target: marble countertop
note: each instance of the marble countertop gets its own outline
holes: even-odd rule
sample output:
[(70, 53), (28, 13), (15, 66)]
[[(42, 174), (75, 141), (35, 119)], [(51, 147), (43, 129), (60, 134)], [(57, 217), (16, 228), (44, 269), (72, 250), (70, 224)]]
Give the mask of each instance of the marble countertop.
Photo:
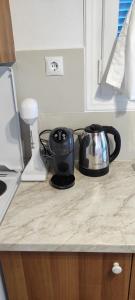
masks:
[(75, 186), (67, 190), (57, 190), (50, 186), (48, 181), (40, 183), (21, 183), (15, 196), (0, 227), (0, 251), (71, 251), (94, 252), (135, 252), (135, 164), (130, 162), (115, 162), (111, 164), (109, 174), (105, 176), (97, 178), (85, 177), (76, 170), (76, 182)]

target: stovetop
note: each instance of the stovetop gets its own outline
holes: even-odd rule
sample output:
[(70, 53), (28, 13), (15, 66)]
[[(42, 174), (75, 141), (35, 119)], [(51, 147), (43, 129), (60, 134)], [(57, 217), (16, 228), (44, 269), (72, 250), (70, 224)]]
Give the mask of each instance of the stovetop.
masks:
[(20, 173), (15, 172), (11, 171), (10, 172), (6, 171), (0, 171), (0, 222), (1, 222), (7, 210), (8, 206), (9, 206), (14, 194), (15, 194), (16, 190), (17, 189), (20, 177)]
[(0, 196), (1, 196), (6, 192), (7, 188), (7, 184), (5, 182), (0, 180)]

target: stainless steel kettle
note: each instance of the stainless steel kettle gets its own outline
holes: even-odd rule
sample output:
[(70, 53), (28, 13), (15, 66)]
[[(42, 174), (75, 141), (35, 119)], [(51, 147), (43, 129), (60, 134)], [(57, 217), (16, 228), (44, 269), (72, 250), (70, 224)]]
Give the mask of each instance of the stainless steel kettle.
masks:
[[(113, 161), (118, 155), (120, 151), (121, 147), (121, 140), (119, 132), (114, 128), (110, 126), (101, 126), (96, 124), (92, 124), (91, 126), (86, 127), (81, 135), (78, 135), (80, 144), (79, 159), (79, 168), (80, 172), (84, 174), (84, 175), (96, 177), (97, 176), (101, 176), (107, 174), (109, 171), (109, 163)], [(115, 144), (115, 148), (112, 154), (110, 154), (110, 148), (109, 143), (108, 134), (112, 134), (114, 137)]]

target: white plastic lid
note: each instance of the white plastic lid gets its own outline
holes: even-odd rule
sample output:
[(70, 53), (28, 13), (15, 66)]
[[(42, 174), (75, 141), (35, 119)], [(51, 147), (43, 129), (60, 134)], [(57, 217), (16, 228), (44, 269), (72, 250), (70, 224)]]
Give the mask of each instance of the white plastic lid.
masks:
[(31, 98), (27, 98), (22, 102), (21, 107), (20, 114), (22, 119), (28, 124), (32, 124), (35, 120), (36, 119), (38, 118), (38, 104), (36, 100)]

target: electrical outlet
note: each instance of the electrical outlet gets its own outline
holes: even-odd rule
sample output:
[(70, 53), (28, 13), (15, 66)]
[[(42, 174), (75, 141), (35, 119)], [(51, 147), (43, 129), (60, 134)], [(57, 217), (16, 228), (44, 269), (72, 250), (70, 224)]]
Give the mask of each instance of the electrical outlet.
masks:
[(49, 76), (63, 76), (64, 74), (64, 68), (63, 57), (59, 56), (55, 57), (45, 57), (46, 67), (46, 74)]

